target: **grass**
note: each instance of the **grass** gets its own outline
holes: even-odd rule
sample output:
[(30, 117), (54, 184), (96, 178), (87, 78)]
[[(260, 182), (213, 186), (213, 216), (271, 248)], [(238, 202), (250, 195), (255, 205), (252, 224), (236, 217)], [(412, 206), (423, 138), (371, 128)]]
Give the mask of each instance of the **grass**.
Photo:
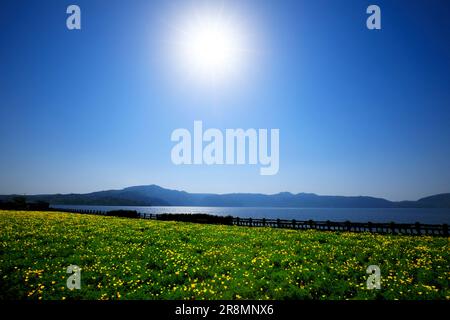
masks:
[[(450, 259), (448, 238), (440, 238), (329, 232), (287, 230), (209, 225), (48, 212), (0, 211), (0, 299), (226, 299), (449, 299)], [(366, 285), (368, 265), (378, 265), (381, 270), (381, 290), (367, 290)], [(66, 286), (68, 266), (73, 264), (81, 267), (81, 290), (69, 290)]]

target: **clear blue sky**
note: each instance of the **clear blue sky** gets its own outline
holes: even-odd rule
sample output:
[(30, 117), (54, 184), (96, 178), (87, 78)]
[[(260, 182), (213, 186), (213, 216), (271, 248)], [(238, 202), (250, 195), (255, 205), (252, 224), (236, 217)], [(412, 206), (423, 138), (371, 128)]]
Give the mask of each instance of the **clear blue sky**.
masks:
[[(233, 83), (211, 89), (180, 76), (167, 54), (174, 17), (206, 1), (59, 1), (53, 0), (27, 1), (3, 0), (0, 12), (0, 193), (49, 193), (86, 192), (144, 184), (153, 184), (195, 192), (253, 192), (274, 193), (282, 191), (345, 195), (373, 195), (395, 200), (410, 199), (450, 191), (450, 1), (420, 1), (286, 1), (261, 0), (247, 1), (223, 1), (224, 9), (243, 21), (248, 37), (255, 45), (238, 77)], [(170, 160), (171, 132), (178, 127), (192, 129), (194, 120), (202, 120), (206, 128), (280, 128), (280, 170), (276, 176), (259, 176), (259, 166), (174, 166)], [(366, 9), (369, 4), (378, 4), (382, 11), (382, 31), (370, 31), (365, 27)], [(66, 9), (69, 4), (78, 4), (82, 11), (82, 31), (69, 31), (66, 27)], [(221, 1), (210, 1), (209, 5), (220, 5)]]

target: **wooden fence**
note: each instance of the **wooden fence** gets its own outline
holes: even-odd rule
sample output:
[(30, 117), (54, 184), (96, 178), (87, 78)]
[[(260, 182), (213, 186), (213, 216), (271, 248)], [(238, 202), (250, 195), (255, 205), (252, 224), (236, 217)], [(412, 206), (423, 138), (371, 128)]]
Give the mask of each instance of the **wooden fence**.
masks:
[[(345, 222), (317, 221), (310, 220), (306, 221), (295, 220), (271, 219), (257, 219), (233, 217), (232, 221), (233, 225), (239, 226), (256, 227), (265, 227), (282, 228), (300, 230), (314, 229), (324, 231), (366, 232), (385, 234), (420, 235), (440, 236), (449, 237), (448, 224), (424, 224), (417, 222), (413, 224), (397, 223), (392, 222), (388, 223), (376, 223), (370, 222), (362, 223), (346, 221)], [(107, 215), (106, 211), (75, 209), (53, 209), (56, 211), (60, 211), (84, 214)], [(159, 214), (143, 213), (139, 213), (140, 217), (144, 219), (158, 219)]]
[(325, 231), (367, 232), (390, 234), (421, 235), (427, 235), (448, 236), (448, 225), (446, 224), (441, 225), (431, 224), (422, 224), (417, 222), (413, 224), (393, 223), (376, 223), (370, 222), (362, 223), (346, 221), (347, 222), (317, 221), (310, 220), (306, 221), (273, 219), (252, 219), (234, 218), (232, 223), (239, 226), (262, 227), (289, 228), (290, 229), (300, 230), (313, 229)]

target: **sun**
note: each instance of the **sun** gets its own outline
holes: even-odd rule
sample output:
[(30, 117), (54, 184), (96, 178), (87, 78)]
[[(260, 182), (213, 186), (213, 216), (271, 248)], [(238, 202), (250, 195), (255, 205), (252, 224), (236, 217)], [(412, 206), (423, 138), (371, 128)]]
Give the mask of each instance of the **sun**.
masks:
[(201, 69), (205, 69), (211, 72), (215, 73), (223, 71), (223, 69), (230, 65), (236, 57), (236, 45), (231, 30), (225, 25), (217, 23), (215, 24), (205, 24), (187, 32), (186, 46), (185, 47), (187, 57), (194, 66)]
[(188, 73), (197, 77), (217, 82), (227, 78), (241, 69), (245, 51), (243, 40), (243, 31), (238, 23), (221, 12), (197, 12), (188, 18), (184, 19), (182, 23), (177, 28), (176, 52), (180, 63)]

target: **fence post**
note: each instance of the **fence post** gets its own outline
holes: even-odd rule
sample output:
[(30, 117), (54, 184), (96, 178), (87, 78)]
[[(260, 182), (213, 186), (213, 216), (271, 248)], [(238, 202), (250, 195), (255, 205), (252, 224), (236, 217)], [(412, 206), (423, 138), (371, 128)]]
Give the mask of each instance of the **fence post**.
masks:
[(239, 227), (240, 223), (239, 224), (240, 220), (240, 219), (238, 216), (236, 219), (236, 223)]
[(249, 225), (250, 227), (253, 226), (252, 222), (252, 218), (249, 218)]
[(372, 222), (369, 221), (368, 224), (368, 231), (371, 232), (372, 232)]
[(292, 223), (293, 229), (296, 229), (296, 220), (294, 219), (293, 218)]
[(327, 220), (326, 223), (328, 232), (329, 231), (331, 230), (331, 224), (330, 220)]
[(345, 223), (347, 231), (351, 231), (351, 225), (350, 221), (346, 221)]
[(449, 236), (448, 228), (448, 224), (443, 224), (443, 235), (447, 237)]
[(419, 222), (416, 222), (415, 224), (416, 230), (418, 235), (421, 235), (421, 227)]
[(280, 219), (277, 219), (277, 227), (280, 228)]
[(390, 223), (391, 231), (392, 234), (396, 234), (395, 229), (395, 223), (393, 222)]
[(267, 219), (263, 218), (262, 221), (264, 228), (266, 225), (266, 220)]

